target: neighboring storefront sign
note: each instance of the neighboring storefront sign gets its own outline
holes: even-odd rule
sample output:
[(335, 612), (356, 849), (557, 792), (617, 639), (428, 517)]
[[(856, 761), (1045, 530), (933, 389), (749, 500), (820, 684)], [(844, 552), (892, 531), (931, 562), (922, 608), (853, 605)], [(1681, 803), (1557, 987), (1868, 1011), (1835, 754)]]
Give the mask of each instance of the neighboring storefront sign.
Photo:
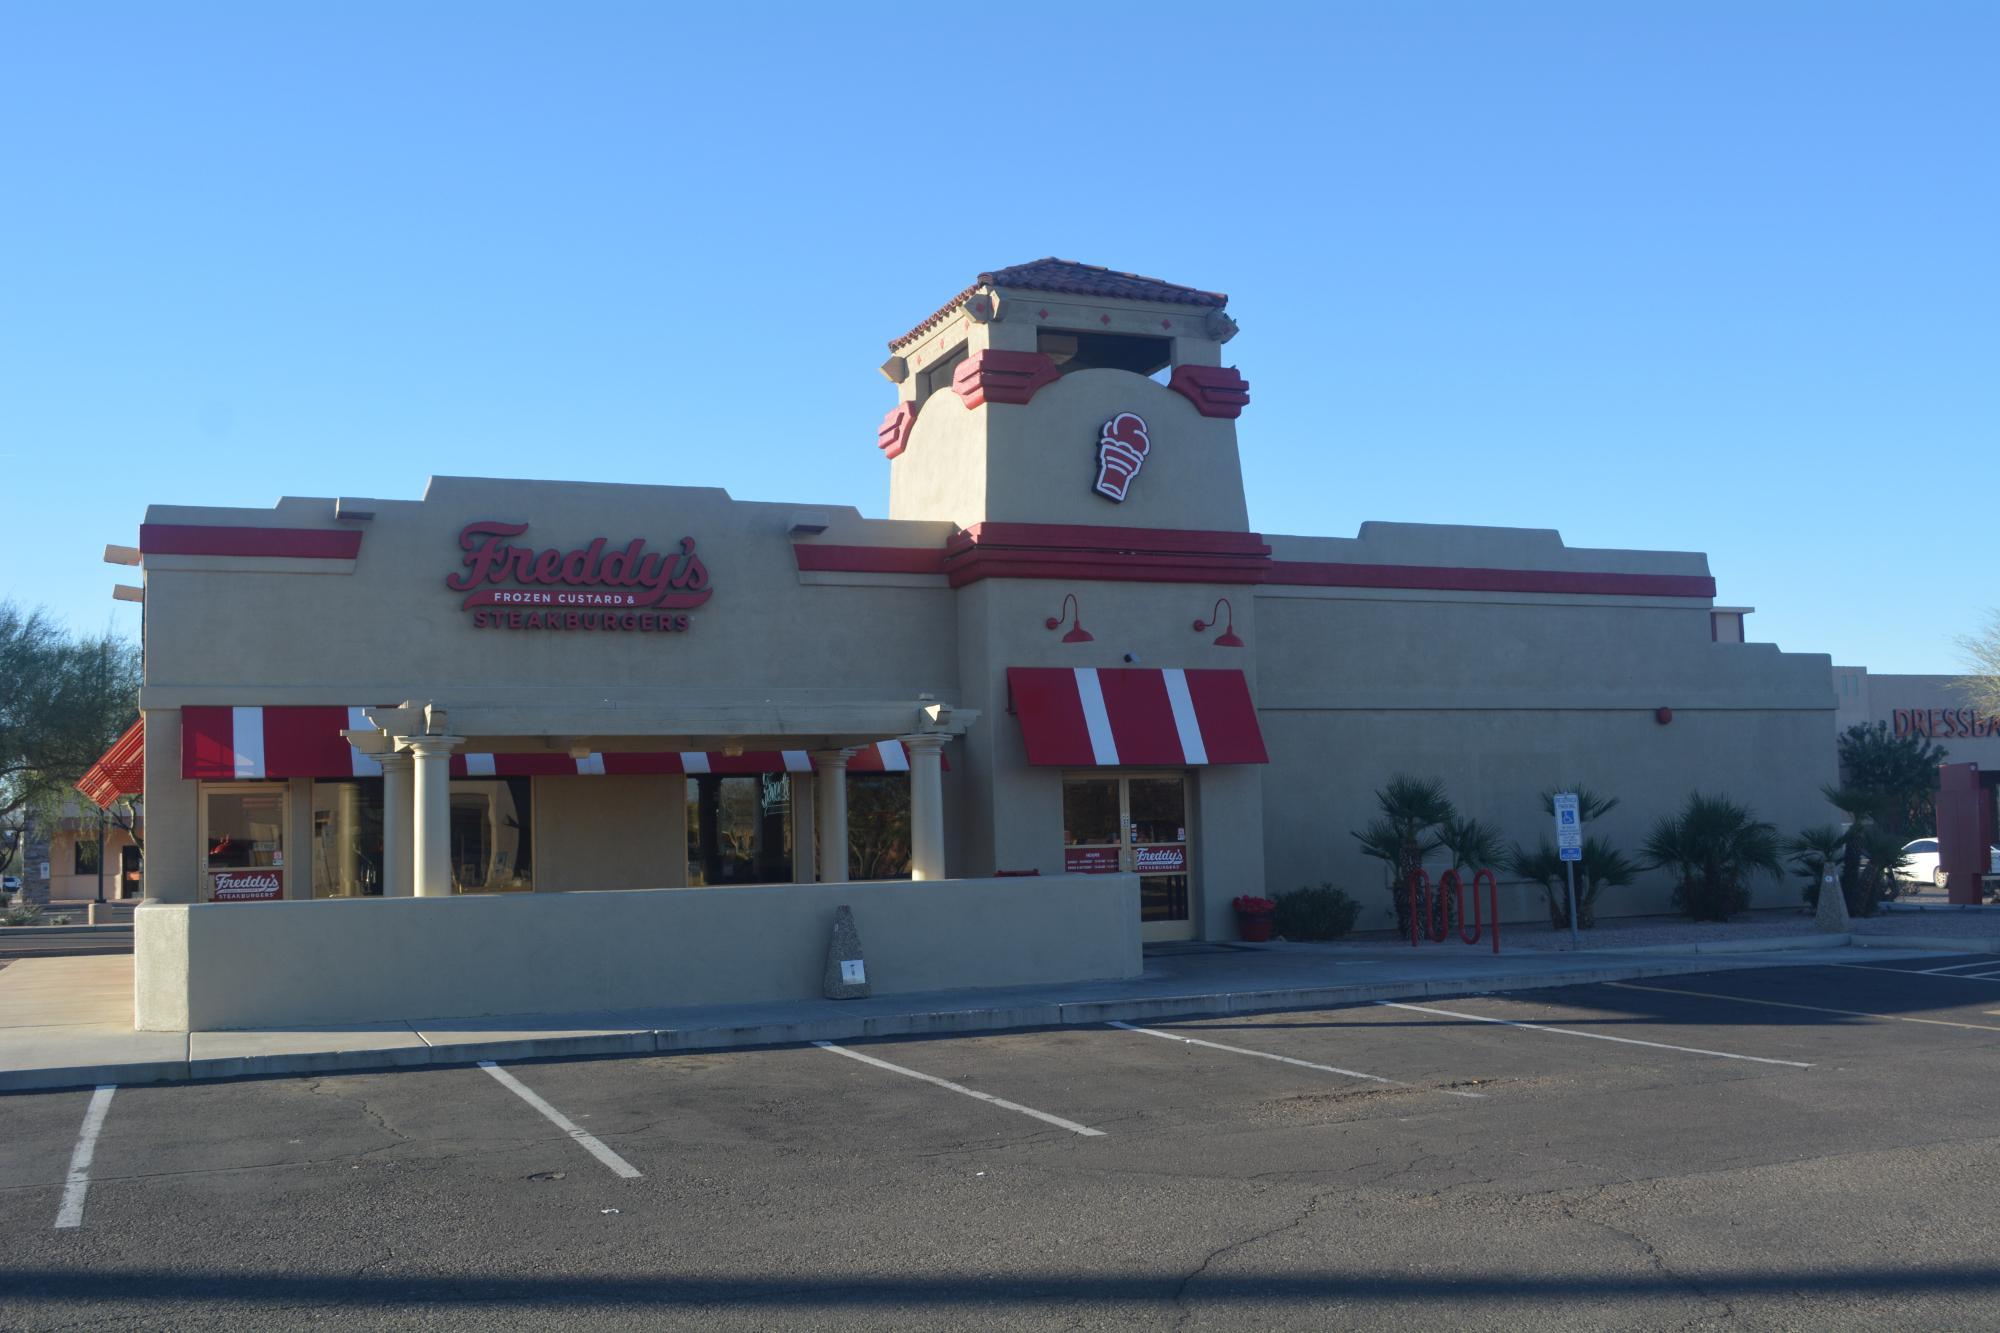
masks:
[(1150, 450), (1150, 443), (1146, 423), (1137, 414), (1121, 413), (1102, 425), (1098, 447), (1099, 471), (1093, 490), (1114, 502), (1124, 502), (1130, 485), (1141, 469)]
[(449, 590), (465, 593), (460, 608), (473, 611), (474, 628), (543, 631), (681, 632), (689, 628), (689, 617), (677, 613), (704, 604), (712, 595), (708, 574), (691, 535), (679, 539), (676, 552), (652, 552), (640, 537), (615, 549), (602, 537), (568, 550), (512, 544), (530, 525), (479, 519), (466, 525), (458, 535), (464, 569), (445, 578)]
[(1147, 846), (1135, 848), (1135, 870), (1141, 874), (1173, 874), (1184, 873), (1187, 868), (1186, 848), (1182, 846)]
[(1112, 846), (1096, 846), (1082, 847), (1073, 846), (1065, 848), (1065, 872), (1075, 874), (1116, 873), (1119, 869), (1119, 848)]
[(1979, 715), (1974, 708), (1961, 707), (1940, 709), (1894, 709), (1891, 714), (1893, 735), (1898, 739), (1913, 735), (1932, 738), (1965, 737), (1981, 738), (2000, 735), (2000, 715)]
[(238, 901), (280, 900), (283, 896), (282, 885), (283, 870), (275, 868), (211, 871), (212, 897), (217, 902)]

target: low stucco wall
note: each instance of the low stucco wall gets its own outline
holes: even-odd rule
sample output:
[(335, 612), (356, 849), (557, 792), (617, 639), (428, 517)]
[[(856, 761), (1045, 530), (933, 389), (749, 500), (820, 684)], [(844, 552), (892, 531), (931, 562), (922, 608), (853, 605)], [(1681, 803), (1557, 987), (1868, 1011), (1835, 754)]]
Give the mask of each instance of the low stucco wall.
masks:
[(135, 1023), (140, 1030), (203, 1030), (818, 999), (835, 908), (851, 906), (876, 994), (1012, 986), (1135, 976), (1142, 968), (1136, 876), (1101, 875), (481, 896), (214, 904), (144, 903), (136, 913)]

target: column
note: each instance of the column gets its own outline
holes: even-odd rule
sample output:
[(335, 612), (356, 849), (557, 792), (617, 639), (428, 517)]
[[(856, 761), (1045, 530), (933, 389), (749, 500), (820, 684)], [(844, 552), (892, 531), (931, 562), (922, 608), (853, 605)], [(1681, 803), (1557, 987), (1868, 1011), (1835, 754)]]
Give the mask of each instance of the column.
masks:
[(382, 893), (384, 897), (411, 896), (414, 887), (413, 810), (413, 754), (398, 750), (378, 755), (384, 778)]
[(816, 819), (819, 855), (819, 877), (822, 882), (846, 882), (848, 878), (849, 849), (846, 782), (847, 763), (855, 751), (841, 750), (812, 752), (817, 803)]
[(812, 773), (791, 773), (794, 847), (793, 883), (810, 883), (815, 881), (817, 864), (817, 839), (815, 829), (816, 790)]
[(449, 896), (452, 890), (449, 839), (450, 809), (449, 784), (449, 754), (464, 738), (444, 735), (397, 736), (397, 745), (414, 753), (413, 850), (415, 896)]
[[(339, 896), (358, 896), (360, 892), (359, 834), (361, 825), (360, 789), (357, 783), (343, 783), (339, 785), (337, 811), (333, 821), (338, 841), (335, 881), (331, 891)], [(313, 892), (309, 884), (306, 892)]]
[(941, 750), (947, 739), (944, 735), (928, 733), (901, 737), (908, 754), (911, 801), (911, 868), (913, 880), (936, 880), (945, 878), (944, 827), (941, 775)]

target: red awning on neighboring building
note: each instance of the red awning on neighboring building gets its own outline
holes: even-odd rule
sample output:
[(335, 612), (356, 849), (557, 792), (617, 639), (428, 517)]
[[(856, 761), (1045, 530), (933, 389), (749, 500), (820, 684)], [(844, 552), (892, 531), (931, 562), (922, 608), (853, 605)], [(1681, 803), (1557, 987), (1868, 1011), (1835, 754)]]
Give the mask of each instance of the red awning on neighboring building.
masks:
[(1269, 761), (1245, 677), (1232, 669), (1085, 668), (1009, 668), (1008, 677), (1013, 711), (1018, 715), (1030, 763), (1039, 766), (1193, 766), (1219, 764), (1261, 764)]
[(143, 717), (131, 725), (127, 730), (85, 773), (75, 786), (101, 808), (107, 808), (120, 797), (140, 796), (143, 792), (144, 726)]
[[(380, 762), (348, 744), (342, 729), (371, 730), (361, 706), (224, 707), (197, 706), (182, 708), (181, 753), (183, 778), (209, 781), (380, 776)], [(557, 752), (490, 753), (462, 752), (451, 755), (451, 774), (456, 777), (504, 777), (573, 775), (746, 774), (811, 771), (811, 760), (804, 749), (766, 752), (593, 752), (579, 757)], [(908, 753), (900, 741), (886, 740), (856, 749), (848, 765), (848, 772), (908, 771)]]

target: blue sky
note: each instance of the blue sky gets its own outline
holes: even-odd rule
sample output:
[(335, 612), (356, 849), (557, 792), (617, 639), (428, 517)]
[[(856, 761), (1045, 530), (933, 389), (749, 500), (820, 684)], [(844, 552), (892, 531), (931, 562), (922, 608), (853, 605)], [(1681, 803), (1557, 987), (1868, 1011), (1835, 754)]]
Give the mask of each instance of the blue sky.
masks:
[(985, 269), (1052, 254), (1230, 292), (1253, 403), (1239, 424), (1254, 526), (1266, 532), (1349, 535), (1366, 519), (1558, 527), (1571, 544), (1705, 550), (1727, 603), (1756, 605), (1751, 637), (1885, 671), (1956, 670), (1954, 641), (2000, 600), (1985, 570), (1999, 388), (2000, 6), (1984, 3), (1730, 3), (1011, 4), (994, 11), (848, 5), (0, 3), (0, 597), (46, 606), (79, 628), (137, 629), (100, 547), (132, 540), (147, 502), (270, 505), (280, 494), (416, 497), (432, 472), (720, 486), (741, 498), (833, 500), (884, 513), (888, 476), (872, 436), (894, 393), (874, 370), (897, 335)]

